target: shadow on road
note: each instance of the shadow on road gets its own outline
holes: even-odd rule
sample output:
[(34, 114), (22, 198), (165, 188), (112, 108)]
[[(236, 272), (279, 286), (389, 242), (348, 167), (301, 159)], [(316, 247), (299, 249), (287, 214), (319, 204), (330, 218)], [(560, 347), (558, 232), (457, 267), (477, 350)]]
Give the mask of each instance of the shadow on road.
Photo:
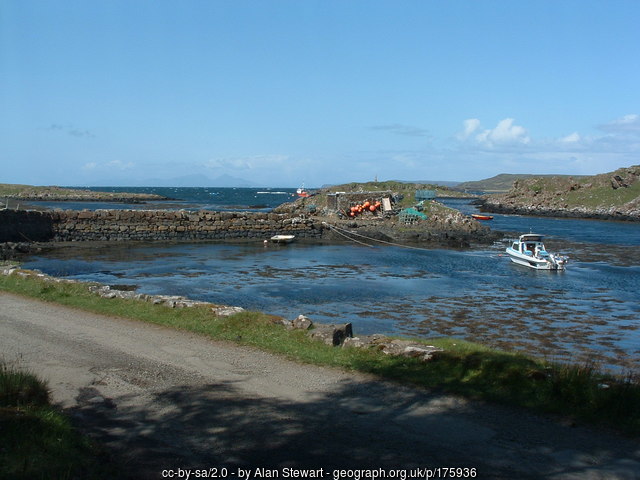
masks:
[[(482, 405), (375, 382), (346, 382), (337, 391), (312, 397), (302, 402), (284, 398), (275, 400), (249, 395), (231, 382), (192, 386), (177, 386), (145, 396), (129, 395), (100, 402), (94, 399), (99, 393), (92, 387), (81, 393), (78, 406), (71, 411), (79, 427), (115, 452), (117, 461), (131, 478), (162, 478), (163, 469), (206, 469), (228, 467), (230, 478), (236, 478), (236, 468), (282, 469), (288, 467), (325, 469), (326, 479), (334, 469), (405, 469), (451, 467), (476, 468), (476, 478), (504, 479), (521, 478), (636, 478), (639, 453), (633, 442), (613, 436), (591, 435), (586, 430), (561, 426), (526, 413), (501, 408), (489, 409)], [(592, 475), (596, 464), (602, 477)]]

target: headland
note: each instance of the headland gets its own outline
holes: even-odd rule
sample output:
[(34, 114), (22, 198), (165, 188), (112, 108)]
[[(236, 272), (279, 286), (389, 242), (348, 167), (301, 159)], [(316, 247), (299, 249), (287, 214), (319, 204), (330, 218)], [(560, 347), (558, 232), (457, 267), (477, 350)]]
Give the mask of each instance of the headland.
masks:
[(37, 186), (10, 184), (0, 184), (0, 199), (4, 200), (5, 204), (9, 203), (31, 201), (74, 201), (93, 202), (138, 203), (143, 203), (149, 201), (155, 201), (170, 200), (169, 198), (154, 194), (138, 193), (105, 192), (86, 189), (78, 189), (64, 188), (57, 186)]
[(569, 176), (546, 176), (521, 178), (514, 181), (510, 190), (505, 193), (486, 195), (481, 201), (483, 211), (495, 213), (611, 220), (640, 221), (640, 164), (611, 172), (592, 176), (573, 177)]

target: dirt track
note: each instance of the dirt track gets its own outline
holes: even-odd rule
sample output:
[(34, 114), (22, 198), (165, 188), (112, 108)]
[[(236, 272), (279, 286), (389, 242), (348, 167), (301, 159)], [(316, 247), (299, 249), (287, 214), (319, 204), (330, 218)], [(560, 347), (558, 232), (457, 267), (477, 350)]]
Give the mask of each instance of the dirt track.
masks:
[(287, 467), (324, 468), (325, 479), (333, 479), (333, 469), (404, 469), (450, 467), (476, 468), (476, 479), (640, 479), (640, 443), (586, 428), (561, 425), (549, 419), (511, 409), (400, 387), (362, 375), (294, 363), (259, 351), (215, 342), (187, 333), (131, 321), (97, 315), (0, 293), (0, 351), (3, 359), (31, 369), (49, 381), (55, 401), (67, 409), (81, 428), (113, 450), (133, 478), (160, 478), (179, 469), (228, 468), (228, 478), (240, 480), (238, 469), (275, 468), (283, 479)]

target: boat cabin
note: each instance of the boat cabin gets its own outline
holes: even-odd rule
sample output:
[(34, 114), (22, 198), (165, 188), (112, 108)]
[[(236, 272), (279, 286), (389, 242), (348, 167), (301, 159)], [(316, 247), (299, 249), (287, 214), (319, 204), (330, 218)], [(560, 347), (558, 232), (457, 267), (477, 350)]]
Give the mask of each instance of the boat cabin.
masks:
[(568, 258), (562, 256), (548, 253), (543, 243), (544, 236), (530, 233), (522, 235), (507, 248), (506, 252), (509, 256), (512, 262), (522, 265), (540, 270), (564, 270)]
[(522, 254), (535, 257), (544, 257), (548, 256), (543, 241), (544, 236), (542, 235), (527, 234), (520, 236), (519, 240), (513, 242), (512, 249)]

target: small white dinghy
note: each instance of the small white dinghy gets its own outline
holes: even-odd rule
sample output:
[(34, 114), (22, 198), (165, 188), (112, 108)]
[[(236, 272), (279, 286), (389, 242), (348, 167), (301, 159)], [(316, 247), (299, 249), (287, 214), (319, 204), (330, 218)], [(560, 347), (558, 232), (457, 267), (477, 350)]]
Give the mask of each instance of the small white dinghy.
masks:
[(290, 243), (295, 240), (295, 236), (293, 235), (275, 235), (270, 238), (270, 240), (275, 243), (285, 244)]
[(509, 256), (512, 262), (525, 266), (539, 270), (564, 270), (569, 257), (548, 253), (543, 242), (544, 235), (530, 233), (522, 235), (507, 248), (506, 252)]

